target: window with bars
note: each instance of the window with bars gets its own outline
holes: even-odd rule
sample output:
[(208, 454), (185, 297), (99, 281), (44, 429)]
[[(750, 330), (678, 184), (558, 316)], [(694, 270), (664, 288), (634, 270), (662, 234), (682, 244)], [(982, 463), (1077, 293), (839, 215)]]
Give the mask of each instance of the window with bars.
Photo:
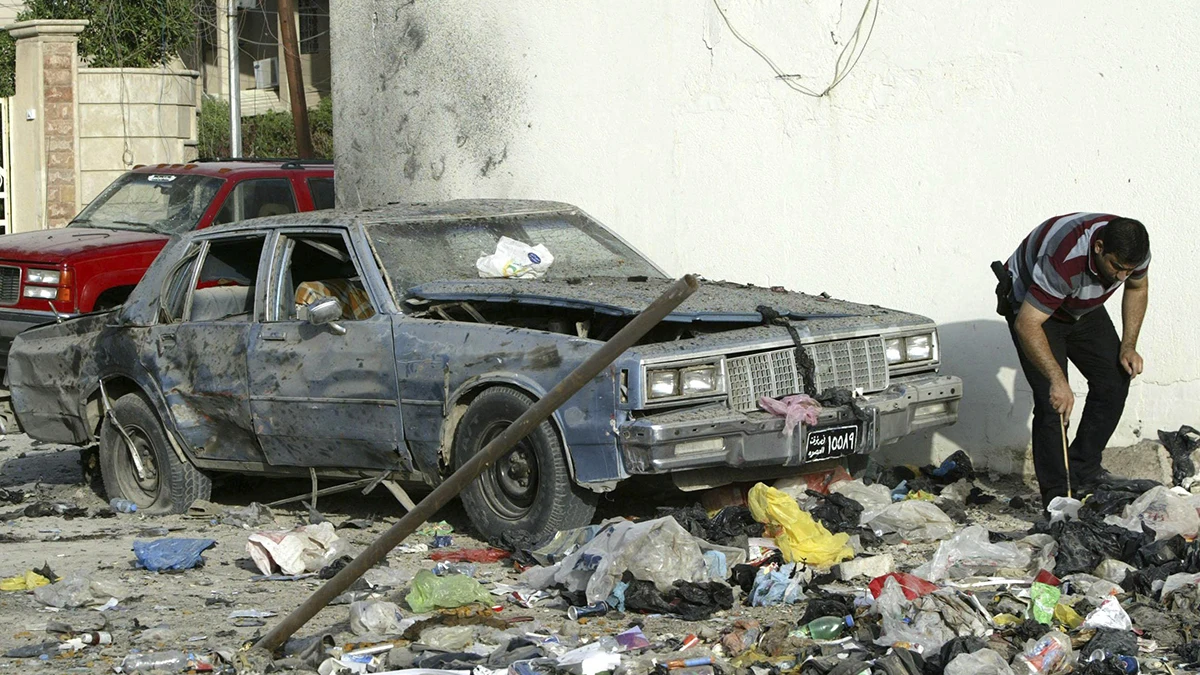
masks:
[(320, 18), (323, 12), (319, 0), (302, 0), (299, 9), (299, 26), (300, 48), (301, 54), (312, 54), (320, 51)]

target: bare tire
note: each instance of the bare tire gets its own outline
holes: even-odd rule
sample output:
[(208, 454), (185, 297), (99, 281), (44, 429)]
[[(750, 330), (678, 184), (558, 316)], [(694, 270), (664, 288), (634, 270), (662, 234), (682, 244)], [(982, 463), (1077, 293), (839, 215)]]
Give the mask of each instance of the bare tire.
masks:
[[(513, 451), (490, 466), (460, 494), (471, 523), (486, 540), (508, 532), (520, 532), (538, 542), (545, 541), (561, 530), (585, 526), (590, 523), (598, 500), (596, 493), (577, 486), (571, 479), (560, 440), (551, 422), (547, 420), (514, 447)], [(454, 455), (457, 468), (463, 465), (533, 405), (533, 400), (521, 392), (505, 387), (495, 387), (482, 393), (471, 402), (459, 424), (455, 436)]]
[[(100, 465), (105, 491), (109, 498), (122, 498), (135, 502), (141, 511), (158, 514), (183, 513), (196, 499), (208, 499), (211, 494), (211, 479), (189, 463), (180, 460), (171, 447), (156, 413), (139, 393), (130, 393), (119, 398), (113, 405), (113, 412), (129, 436), (133, 446), (132, 450), (110, 419), (106, 418), (101, 427), (99, 446)], [(131, 453), (137, 451), (142, 470), (140, 476)]]

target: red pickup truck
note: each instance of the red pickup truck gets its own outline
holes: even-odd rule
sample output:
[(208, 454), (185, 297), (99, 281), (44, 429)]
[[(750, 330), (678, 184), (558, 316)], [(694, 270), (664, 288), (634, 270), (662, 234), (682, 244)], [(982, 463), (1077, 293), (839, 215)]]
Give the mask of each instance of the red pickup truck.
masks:
[(319, 160), (221, 160), (136, 167), (113, 182), (64, 228), (0, 236), (0, 368), (4, 368), (13, 337), (26, 328), (67, 316), (120, 306), (172, 235), (214, 225), (272, 215), (332, 208), (334, 204), (334, 170), (331, 162)]

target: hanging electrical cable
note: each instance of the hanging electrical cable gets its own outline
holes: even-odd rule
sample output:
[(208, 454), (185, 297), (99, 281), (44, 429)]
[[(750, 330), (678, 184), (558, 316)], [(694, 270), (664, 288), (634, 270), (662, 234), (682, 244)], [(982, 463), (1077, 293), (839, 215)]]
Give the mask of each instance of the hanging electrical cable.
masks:
[[(718, 0), (713, 0), (714, 5), (732, 34), (768, 64), (779, 79), (792, 89), (804, 95), (819, 98), (826, 96), (848, 76), (861, 58), (873, 32), (878, 15), (879, 0), (866, 0), (860, 17), (852, 34), (846, 42), (835, 63), (833, 76), (828, 86), (819, 92), (806, 86), (798, 81), (803, 75), (785, 73), (769, 56), (745, 37), (735, 28), (726, 12), (720, 5)], [(864, 26), (867, 30), (864, 36)]]

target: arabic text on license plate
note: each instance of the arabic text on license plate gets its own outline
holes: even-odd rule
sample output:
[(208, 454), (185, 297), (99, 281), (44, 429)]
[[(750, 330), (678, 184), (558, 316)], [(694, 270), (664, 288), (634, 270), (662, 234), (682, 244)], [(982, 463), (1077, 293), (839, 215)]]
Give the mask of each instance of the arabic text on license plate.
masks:
[(857, 437), (857, 426), (846, 426), (814, 430), (807, 433), (805, 461), (815, 461), (839, 457), (853, 453), (856, 447)]

